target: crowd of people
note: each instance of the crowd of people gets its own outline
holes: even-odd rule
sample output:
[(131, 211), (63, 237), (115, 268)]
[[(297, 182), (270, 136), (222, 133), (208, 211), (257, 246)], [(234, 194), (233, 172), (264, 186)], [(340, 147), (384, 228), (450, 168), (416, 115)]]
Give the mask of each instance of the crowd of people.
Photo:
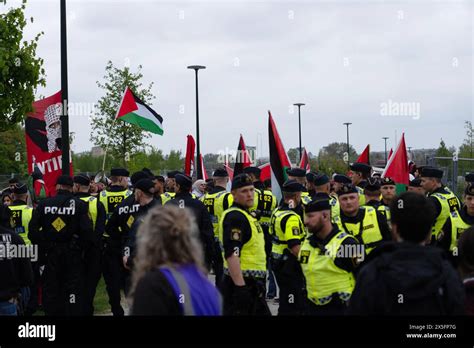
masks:
[(433, 167), (413, 167), (411, 183), (402, 191), (390, 177), (381, 178), (368, 164), (353, 163), (349, 174), (310, 172), (300, 168), (288, 168), (284, 184), (272, 191), (271, 181), (261, 182), (261, 169), (251, 166), (231, 179), (224, 168), (217, 168), (209, 180), (195, 180), (179, 171), (168, 172), (166, 176), (155, 175), (147, 168), (131, 174), (124, 168), (112, 168), (109, 177), (98, 183), (89, 175), (59, 176), (55, 195), (38, 195), (14, 177), (2, 194), (0, 213), (0, 250), (25, 245), (36, 249), (38, 258), (17, 257), (0, 257), (0, 315), (33, 315), (41, 307), (46, 315), (93, 315), (96, 290), (102, 276), (105, 282), (111, 312), (115, 316), (125, 316), (124, 301), (128, 301), (130, 315), (271, 315), (269, 302), (278, 307), (278, 315), (443, 315), (474, 314), (474, 174), (466, 175), (466, 186), (461, 201), (442, 181), (443, 171)]

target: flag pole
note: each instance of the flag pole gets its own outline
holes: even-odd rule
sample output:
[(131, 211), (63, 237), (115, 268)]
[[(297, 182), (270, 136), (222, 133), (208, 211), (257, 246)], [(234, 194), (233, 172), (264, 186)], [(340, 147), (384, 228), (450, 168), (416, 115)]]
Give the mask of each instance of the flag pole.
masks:
[(69, 134), (68, 111), (68, 86), (67, 63), (67, 37), (66, 14), (66, 0), (61, 0), (60, 5), (60, 29), (61, 35), (60, 39), (61, 45), (61, 89), (62, 109), (60, 118), (61, 120), (61, 130), (62, 170), (62, 175), (70, 175), (70, 153)]

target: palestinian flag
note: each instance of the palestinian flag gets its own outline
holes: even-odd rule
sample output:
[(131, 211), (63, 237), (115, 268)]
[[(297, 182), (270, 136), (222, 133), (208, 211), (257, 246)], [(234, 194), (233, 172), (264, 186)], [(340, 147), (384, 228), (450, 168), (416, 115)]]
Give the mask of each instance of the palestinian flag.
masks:
[(288, 179), (286, 171), (291, 165), (284, 147), (279, 135), (275, 124), (270, 111), (268, 111), (269, 115), (269, 140), (270, 160), (271, 172), (272, 190), (279, 202), (282, 196), (281, 189), (282, 185)]
[(122, 100), (115, 118), (138, 126), (144, 130), (157, 134), (163, 135), (163, 118), (148, 106), (135, 95), (134, 94), (129, 87), (126, 87)]
[(238, 175), (242, 173), (243, 173), (243, 169), (247, 167), (252, 166), (252, 162), (251, 160), (244, 141), (242, 135), (240, 135), (240, 137), (237, 152), (234, 166), (233, 175)]
[(266, 163), (258, 167), (262, 170), (261, 171), (260, 179), (263, 183), (266, 180), (271, 179), (271, 168), (270, 163)]
[(382, 178), (389, 177), (395, 181), (396, 185), (396, 190), (397, 194), (398, 194), (406, 190), (406, 187), (409, 183), (409, 172), (408, 159), (405, 142), (404, 135), (403, 133), (400, 141), (395, 151), (388, 161), (387, 166), (382, 174)]
[(370, 145), (369, 143), (361, 154), (356, 161), (356, 163), (364, 163), (370, 165)]
[(306, 173), (309, 173), (311, 169), (310, 167), (309, 158), (306, 149), (304, 148), (303, 150), (302, 157), (299, 164), (299, 167), (306, 170)]

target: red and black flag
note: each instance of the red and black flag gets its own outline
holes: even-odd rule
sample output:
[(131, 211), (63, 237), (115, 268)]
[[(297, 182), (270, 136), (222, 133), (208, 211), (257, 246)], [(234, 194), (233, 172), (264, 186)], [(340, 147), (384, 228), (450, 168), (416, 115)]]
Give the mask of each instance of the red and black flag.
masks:
[(303, 152), (299, 165), (299, 166), (301, 169), (305, 169), (306, 173), (309, 173), (311, 169), (310, 167), (309, 158), (306, 150), (304, 147)]
[(249, 154), (246, 148), (242, 135), (240, 135), (240, 137), (234, 166), (233, 175), (235, 176), (240, 174), (243, 173), (243, 169), (247, 167), (252, 166), (252, 162)]
[(291, 167), (291, 165), (284, 147), (279, 135), (275, 124), (270, 111), (269, 112), (269, 144), (270, 160), (271, 172), (272, 190), (279, 202), (282, 196), (281, 191), (282, 184), (288, 179), (286, 170)]
[(187, 135), (186, 158), (185, 156), (185, 174), (192, 177), (195, 166), (194, 162), (195, 162), (194, 158), (195, 148), (195, 143), (194, 139), (192, 135)]

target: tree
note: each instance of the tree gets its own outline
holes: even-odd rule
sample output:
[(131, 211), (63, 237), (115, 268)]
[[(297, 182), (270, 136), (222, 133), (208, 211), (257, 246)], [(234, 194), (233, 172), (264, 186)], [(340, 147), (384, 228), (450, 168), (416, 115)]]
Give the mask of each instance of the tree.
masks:
[[(23, 31), (27, 23), (24, 13), (26, 6), (26, 0), (23, 0), (21, 7), (9, 9), (6, 13), (0, 15), (0, 116), (0, 130), (5, 130), (22, 121), (27, 113), (32, 111), (32, 104), (34, 100), (35, 91), (38, 85), (45, 86), (43, 63), (43, 59), (36, 57), (36, 50), (38, 41), (43, 32), (37, 34), (32, 41), (23, 40)], [(6, 7), (6, 0), (2, 1)], [(33, 22), (33, 18), (29, 19)]]
[(299, 159), (300, 157), (299, 152), (299, 148), (290, 148), (287, 153), (289, 159), (292, 164), (299, 165), (300, 160)]
[(182, 170), (184, 167), (184, 158), (181, 156), (182, 154), (180, 150), (176, 151), (177, 150), (171, 150), (169, 154), (166, 158), (166, 169), (169, 170)]
[[(436, 152), (435, 156), (438, 157), (448, 157), (452, 158), (453, 154), (453, 149), (451, 149), (451, 150), (447, 148), (445, 142), (441, 138), (440, 144)], [(451, 159), (440, 159), (438, 160), (437, 161), (437, 165), (441, 167), (449, 167), (451, 163)]]
[[(474, 158), (473, 150), (474, 148), (473, 139), (474, 141), (474, 130), (470, 121), (465, 121), (466, 137), (463, 142), (463, 143), (459, 148), (459, 158)], [(458, 164), (459, 168), (458, 169), (458, 174), (462, 175), (473, 170), (474, 168), (474, 161), (466, 161), (460, 160)]]
[(129, 66), (122, 69), (115, 67), (111, 61), (106, 64), (104, 79), (103, 83), (97, 81), (97, 86), (105, 91), (105, 95), (100, 98), (97, 104), (97, 110), (92, 118), (94, 126), (90, 138), (93, 143), (103, 148), (107, 148), (114, 157), (121, 159), (123, 166), (127, 166), (128, 159), (130, 158), (140, 150), (147, 146), (144, 140), (151, 136), (139, 127), (119, 120), (115, 121), (115, 117), (125, 89), (128, 85), (141, 100), (148, 104), (154, 99), (151, 90), (153, 83), (144, 88), (140, 82), (143, 76), (141, 72), (142, 66), (138, 66), (137, 72), (131, 72)]
[[(346, 173), (348, 169), (347, 164), (345, 160), (344, 154), (347, 150), (347, 144), (342, 142), (334, 142), (322, 148), (319, 153), (318, 158), (319, 166), (319, 170), (329, 175), (336, 172), (339, 173)], [(357, 157), (357, 153), (354, 148), (350, 144), (349, 151), (351, 160)]]
[(0, 133), (0, 152), (1, 156), (0, 165), (0, 173), (5, 174), (16, 173), (27, 174), (27, 168), (24, 130), (20, 125), (16, 124), (10, 129)]

